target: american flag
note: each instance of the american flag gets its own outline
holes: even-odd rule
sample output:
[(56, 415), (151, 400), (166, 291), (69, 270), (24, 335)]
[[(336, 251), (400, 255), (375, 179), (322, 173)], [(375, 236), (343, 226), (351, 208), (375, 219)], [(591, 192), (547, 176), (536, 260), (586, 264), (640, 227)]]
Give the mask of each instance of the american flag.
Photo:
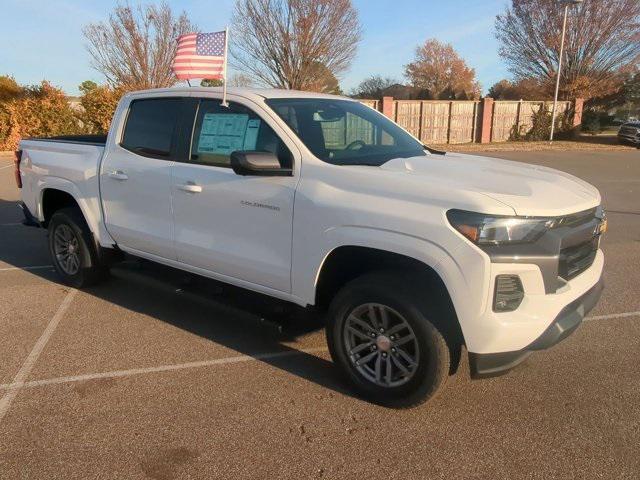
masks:
[(182, 35), (178, 38), (178, 45), (172, 68), (178, 79), (206, 78), (207, 79), (224, 79), (226, 44), (226, 30), (221, 32), (205, 33), (193, 33)]

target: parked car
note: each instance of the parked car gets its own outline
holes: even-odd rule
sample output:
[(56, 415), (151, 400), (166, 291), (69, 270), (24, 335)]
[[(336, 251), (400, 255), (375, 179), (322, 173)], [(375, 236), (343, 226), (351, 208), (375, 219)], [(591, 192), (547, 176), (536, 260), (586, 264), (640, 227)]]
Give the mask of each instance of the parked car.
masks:
[(634, 122), (628, 122), (623, 124), (620, 128), (617, 135), (618, 139), (621, 143), (632, 143), (640, 146), (640, 121), (636, 121)]
[(601, 296), (604, 258), (598, 242), (607, 225), (598, 189), (575, 177), (546, 167), (430, 149), (380, 113), (349, 98), (282, 90), (229, 89), (228, 106), (222, 105), (220, 88), (176, 88), (129, 93), (121, 99), (107, 137), (67, 137), (22, 140), (17, 155), (17, 177), (27, 223), (48, 228), (51, 259), (63, 282), (78, 288), (100, 281), (123, 252), (319, 310), (326, 318), (327, 342), (334, 362), (361, 395), (384, 405), (402, 407), (419, 404), (440, 391), (466, 345), (474, 379), (507, 372), (534, 351), (550, 348), (574, 331)]

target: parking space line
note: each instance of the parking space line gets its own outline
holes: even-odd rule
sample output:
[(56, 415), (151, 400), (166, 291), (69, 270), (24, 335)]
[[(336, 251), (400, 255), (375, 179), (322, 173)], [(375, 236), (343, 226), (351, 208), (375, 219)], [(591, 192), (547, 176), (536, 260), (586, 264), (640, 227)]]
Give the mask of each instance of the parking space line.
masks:
[(8, 165), (0, 167), (0, 170), (9, 169), (7, 168), (14, 167), (14, 165), (13, 164), (9, 164), (11, 165)]
[(28, 377), (44, 348), (48, 342), (71, 303), (78, 292), (76, 289), (72, 289), (67, 294), (42, 334), (23, 363), (20, 369), (14, 378), (13, 384), (19, 386), (9, 389), (0, 401), (0, 422), (1, 422), (21, 388), (19, 385), (24, 384), (25, 379)]
[(640, 311), (635, 311), (633, 312), (627, 312), (615, 314), (609, 314), (587, 317), (586, 316), (585, 321), (602, 320), (620, 318), (624, 318), (631, 317), (640, 316)]
[[(25, 375), (20, 378), (16, 377), (12, 383), (0, 384), (0, 390), (11, 392), (16, 392), (23, 388), (31, 388), (59, 384), (71, 383), (98, 379), (127, 377), (148, 374), (182, 370), (263, 360), (304, 354), (323, 353), (328, 351), (326, 346), (306, 349), (250, 355), (242, 355), (208, 360), (141, 368), (103, 372), (28, 381), (24, 381)], [(591, 321), (633, 317), (640, 317), (640, 311), (634, 311), (588, 317), (584, 321)], [(0, 403), (0, 421), (2, 417), (2, 407)]]
[(31, 270), (44, 269), (53, 268), (53, 265), (42, 265), (38, 266), (32, 266), (16, 267), (12, 267), (0, 268), (0, 272), (6, 271), (25, 270)]
[(60, 377), (25, 382), (13, 380), (15, 382), (8, 384), (0, 384), (0, 390), (16, 391), (22, 388), (30, 388), (47, 385), (68, 383), (107, 378), (111, 378), (126, 377), (151, 373), (155, 373), (230, 364), (264, 360), (297, 355), (327, 352), (327, 347), (313, 348), (279, 352), (251, 355), (242, 355), (217, 359), (174, 364), (143, 368), (105, 372), (72, 376)]

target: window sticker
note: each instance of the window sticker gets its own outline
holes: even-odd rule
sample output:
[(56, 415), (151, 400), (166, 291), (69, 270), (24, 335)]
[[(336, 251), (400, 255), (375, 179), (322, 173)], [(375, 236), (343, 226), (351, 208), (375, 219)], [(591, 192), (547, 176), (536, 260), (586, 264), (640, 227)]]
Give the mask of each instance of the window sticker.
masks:
[(261, 122), (260, 119), (250, 119), (248, 122), (244, 142), (243, 150), (256, 150), (257, 140)]
[[(200, 134), (198, 141), (198, 153), (224, 155), (230, 155), (231, 152), (245, 149), (246, 139), (249, 122), (249, 114), (212, 113), (205, 113), (202, 123)], [(257, 132), (255, 137), (257, 140)], [(255, 139), (253, 142), (255, 147)]]

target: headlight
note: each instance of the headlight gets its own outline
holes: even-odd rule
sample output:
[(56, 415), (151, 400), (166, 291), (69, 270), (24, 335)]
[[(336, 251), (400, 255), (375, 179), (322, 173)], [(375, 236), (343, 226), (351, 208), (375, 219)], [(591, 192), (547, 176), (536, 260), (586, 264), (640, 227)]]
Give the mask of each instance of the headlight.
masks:
[(553, 228), (555, 220), (550, 218), (533, 217), (495, 216), (460, 210), (449, 210), (446, 216), (453, 227), (472, 242), (479, 245), (494, 245), (533, 242), (543, 235), (546, 230)]

